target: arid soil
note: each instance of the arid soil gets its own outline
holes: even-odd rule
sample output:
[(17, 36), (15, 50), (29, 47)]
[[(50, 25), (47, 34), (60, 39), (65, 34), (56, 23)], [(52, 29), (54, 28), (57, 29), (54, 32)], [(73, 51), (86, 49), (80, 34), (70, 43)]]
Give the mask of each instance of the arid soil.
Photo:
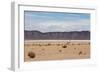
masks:
[(32, 61), (36, 61), (51, 60), (58, 60), (73, 59), (85, 59), (90, 58), (90, 40), (25, 40), (24, 49), (24, 61), (27, 62)]

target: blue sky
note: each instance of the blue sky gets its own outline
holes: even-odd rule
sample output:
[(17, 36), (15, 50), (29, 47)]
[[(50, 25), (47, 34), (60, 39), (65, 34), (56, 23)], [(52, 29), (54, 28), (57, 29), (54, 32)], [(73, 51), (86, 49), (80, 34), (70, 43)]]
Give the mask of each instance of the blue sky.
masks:
[(24, 20), (25, 26), (25, 30), (37, 30), (43, 32), (61, 32), (76, 31), (90, 31), (90, 14), (80, 13), (71, 13), (57, 12), (46, 12), (32, 11), (24, 11), (24, 16), (25, 22)]

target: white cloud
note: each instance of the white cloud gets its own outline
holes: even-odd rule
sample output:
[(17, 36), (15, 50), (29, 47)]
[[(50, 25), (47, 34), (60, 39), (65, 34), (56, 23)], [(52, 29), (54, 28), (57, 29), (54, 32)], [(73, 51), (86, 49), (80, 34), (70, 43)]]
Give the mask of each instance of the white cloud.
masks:
[[(27, 23), (25, 26), (25, 30), (37, 30), (43, 32), (51, 32), (62, 31), (60, 32), (67, 31), (79, 31), (86, 30), (90, 30), (90, 21), (87, 19), (81, 19), (83, 20), (69, 21), (52, 21), (38, 22), (39, 23), (34, 22), (34, 24), (31, 24), (30, 27)], [(33, 23), (33, 22), (32, 22), (32, 23)]]

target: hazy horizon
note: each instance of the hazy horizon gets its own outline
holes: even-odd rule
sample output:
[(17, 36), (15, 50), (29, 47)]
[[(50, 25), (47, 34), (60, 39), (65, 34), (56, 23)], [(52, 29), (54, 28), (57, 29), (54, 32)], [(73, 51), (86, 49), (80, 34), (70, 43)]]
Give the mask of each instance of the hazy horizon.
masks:
[(67, 13), (61, 12), (46, 12), (32, 11), (24, 11), (24, 17), (25, 21), (24, 19), (25, 30), (29, 31), (33, 31), (48, 32), (64, 32), (79, 31), (90, 31), (90, 14), (84, 13), (69, 13), (65, 12)]
[(55, 32), (86, 32), (84, 31), (89, 32), (91, 32), (89, 30), (79, 31), (54, 31), (44, 32), (37, 30), (23, 30), (26, 31), (33, 31), (34, 32), (35, 31), (43, 33)]

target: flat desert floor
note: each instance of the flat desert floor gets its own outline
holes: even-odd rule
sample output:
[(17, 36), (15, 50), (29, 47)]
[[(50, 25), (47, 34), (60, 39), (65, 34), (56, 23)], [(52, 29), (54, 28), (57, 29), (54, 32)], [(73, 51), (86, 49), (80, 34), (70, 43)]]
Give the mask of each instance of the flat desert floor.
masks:
[(90, 58), (90, 40), (25, 40), (24, 45), (24, 60), (25, 62), (34, 61), (50, 60), (59, 60), (74, 59), (86, 59)]

